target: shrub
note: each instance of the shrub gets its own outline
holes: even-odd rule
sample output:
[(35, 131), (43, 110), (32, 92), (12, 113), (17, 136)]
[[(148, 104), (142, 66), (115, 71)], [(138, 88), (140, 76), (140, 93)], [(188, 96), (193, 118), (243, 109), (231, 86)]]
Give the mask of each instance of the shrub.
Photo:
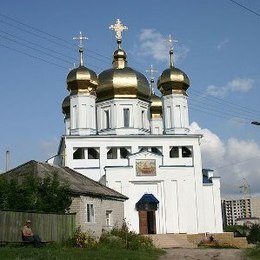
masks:
[(97, 247), (97, 241), (93, 233), (94, 232), (87, 231), (89, 232), (82, 232), (80, 227), (79, 226), (72, 238), (71, 241), (72, 246), (76, 247), (85, 248), (93, 248)]
[(103, 246), (113, 248), (125, 248), (133, 250), (136, 250), (144, 248), (154, 248), (154, 246), (152, 242), (152, 239), (146, 236), (130, 231), (126, 223), (123, 223), (122, 227), (121, 228), (117, 227), (112, 228), (110, 231), (104, 231), (101, 236), (99, 241)]
[(250, 228), (249, 235), (247, 237), (248, 242), (251, 243), (255, 243), (253, 244), (260, 243), (260, 224), (253, 224)]

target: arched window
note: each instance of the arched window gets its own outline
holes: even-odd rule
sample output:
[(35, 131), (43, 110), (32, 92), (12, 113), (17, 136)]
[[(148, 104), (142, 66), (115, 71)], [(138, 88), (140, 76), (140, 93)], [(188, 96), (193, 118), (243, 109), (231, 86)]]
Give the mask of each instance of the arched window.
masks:
[(85, 149), (83, 148), (76, 148), (76, 149), (73, 154), (73, 159), (85, 159)]
[(173, 148), (172, 146), (169, 153), (169, 157), (172, 158), (179, 158), (179, 147), (175, 146)]

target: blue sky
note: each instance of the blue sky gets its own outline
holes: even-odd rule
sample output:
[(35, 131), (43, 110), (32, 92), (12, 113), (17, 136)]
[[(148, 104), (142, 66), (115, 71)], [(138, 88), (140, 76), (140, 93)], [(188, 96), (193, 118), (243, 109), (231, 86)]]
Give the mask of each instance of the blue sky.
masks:
[(175, 66), (186, 72), (191, 80), (191, 86), (188, 91), (189, 101), (190, 123), (195, 122), (192, 130), (204, 132), (205, 140), (202, 145), (204, 166), (215, 169), (222, 178), (224, 193), (239, 193), (239, 184), (246, 178), (254, 194), (260, 192), (260, 127), (250, 125), (251, 120), (260, 120), (259, 98), (260, 94), (260, 54), (259, 50), (260, 42), (260, 2), (249, 0), (236, 0), (258, 14), (255, 14), (240, 7), (230, 0), (211, 0), (121, 1), (47, 0), (43, 1), (23, 0), (10, 0), (1, 3), (0, 20), (0, 43), (1, 91), (0, 102), (1, 106), (0, 143), (0, 171), (5, 171), (5, 150), (11, 150), (11, 168), (32, 159), (44, 160), (56, 153), (59, 140), (64, 131), (63, 116), (61, 112), (61, 102), (67, 94), (66, 85), (66, 77), (75, 62), (78, 63), (78, 52), (77, 43), (71, 39), (82, 31), (89, 39), (86, 44), (85, 65), (98, 73), (111, 66), (113, 52), (116, 47), (114, 33), (107, 28), (118, 18), (129, 28), (123, 35), (123, 47), (128, 55), (128, 65), (144, 73), (152, 64), (158, 71), (157, 78), (168, 65), (167, 47), (164, 40), (170, 34), (179, 41), (175, 46)]

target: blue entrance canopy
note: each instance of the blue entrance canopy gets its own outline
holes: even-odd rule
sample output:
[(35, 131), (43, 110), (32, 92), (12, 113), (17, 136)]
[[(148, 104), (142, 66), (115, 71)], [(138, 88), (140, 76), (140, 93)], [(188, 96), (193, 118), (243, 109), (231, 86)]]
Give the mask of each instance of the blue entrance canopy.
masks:
[(138, 211), (143, 210), (157, 210), (157, 206), (159, 202), (157, 198), (152, 194), (144, 194), (141, 198), (136, 204), (136, 208)]

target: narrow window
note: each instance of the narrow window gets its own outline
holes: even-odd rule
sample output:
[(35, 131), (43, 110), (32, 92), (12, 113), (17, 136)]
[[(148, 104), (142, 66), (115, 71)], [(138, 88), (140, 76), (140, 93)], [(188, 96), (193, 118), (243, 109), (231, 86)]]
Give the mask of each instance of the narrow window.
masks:
[(124, 159), (128, 157), (130, 155), (129, 148), (128, 149), (124, 147), (121, 147), (120, 150), (120, 158)]
[(93, 223), (94, 221), (94, 205), (92, 204), (87, 204), (87, 206), (86, 219), (88, 223)]
[(73, 119), (72, 124), (72, 128), (77, 128), (78, 126), (78, 119), (77, 106), (75, 105), (73, 105), (72, 110), (72, 121)]
[(105, 122), (104, 120), (105, 125), (105, 129), (111, 128), (110, 127), (110, 120), (109, 115), (110, 117), (109, 112), (109, 110), (106, 110), (104, 111), (105, 115)]
[(106, 213), (106, 227), (108, 227), (112, 226), (112, 221), (111, 217), (112, 215), (112, 211), (111, 210), (107, 210)]
[(162, 155), (162, 153), (159, 149), (158, 147), (151, 147), (151, 152), (159, 155)]
[(141, 112), (141, 128), (145, 128), (145, 112), (143, 109)]
[(73, 159), (85, 159), (85, 149), (83, 148), (76, 148), (75, 152), (73, 154)]
[(172, 147), (170, 150), (169, 156), (171, 157), (169, 158), (178, 158), (179, 156), (179, 147)]
[(88, 159), (99, 159), (100, 158), (99, 149), (97, 148), (88, 148)]
[(192, 157), (192, 148), (190, 147), (183, 146), (182, 149), (182, 157), (187, 158), (188, 157)]
[(129, 108), (124, 108), (123, 111), (124, 125), (124, 127), (129, 127), (130, 119), (130, 112)]
[(81, 107), (82, 111), (81, 112), (81, 118), (80, 116), (81, 122), (80, 127), (84, 127), (83, 128), (87, 127), (87, 108), (86, 104), (82, 104)]
[(117, 159), (117, 147), (113, 147), (109, 149), (107, 153), (107, 159)]
[(167, 119), (166, 123), (166, 127), (168, 128), (171, 128), (172, 126), (172, 122), (171, 124), (172, 120), (172, 114), (171, 107), (169, 106), (167, 106), (166, 111), (167, 111), (166, 116), (166, 121)]
[(181, 109), (180, 105), (176, 105), (174, 111), (174, 119), (175, 125), (173, 126), (177, 127), (181, 127), (182, 126), (181, 117)]

